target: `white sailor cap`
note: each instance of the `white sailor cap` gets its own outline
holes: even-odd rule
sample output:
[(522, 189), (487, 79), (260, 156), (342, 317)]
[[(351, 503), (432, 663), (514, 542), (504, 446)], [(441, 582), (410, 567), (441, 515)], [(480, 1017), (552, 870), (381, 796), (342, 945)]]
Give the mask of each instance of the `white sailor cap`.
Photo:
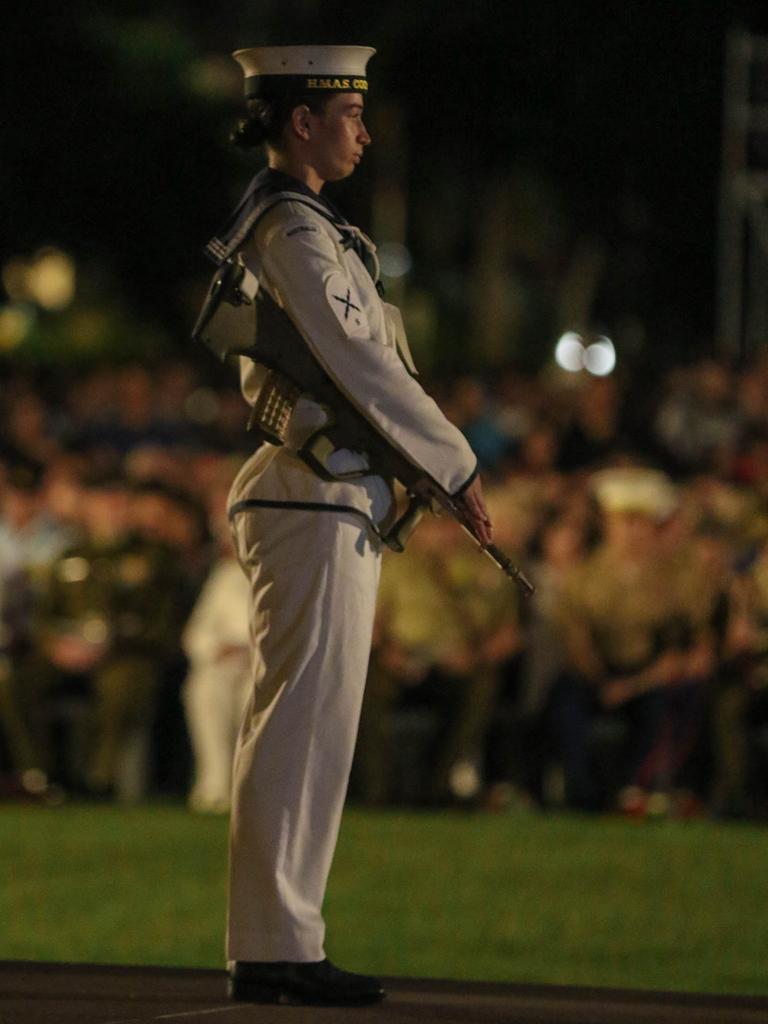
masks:
[(632, 512), (646, 515), (658, 521), (662, 521), (670, 516), (677, 506), (677, 496), (674, 486), (663, 472), (635, 466), (603, 470), (593, 475), (591, 482), (592, 490), (603, 512)]
[(300, 94), (318, 92), (367, 92), (366, 62), (377, 52), (371, 47), (345, 45), (291, 46), (261, 47), (236, 50), (232, 55), (242, 67), (245, 77), (245, 98), (263, 97), (270, 98), (287, 93)]

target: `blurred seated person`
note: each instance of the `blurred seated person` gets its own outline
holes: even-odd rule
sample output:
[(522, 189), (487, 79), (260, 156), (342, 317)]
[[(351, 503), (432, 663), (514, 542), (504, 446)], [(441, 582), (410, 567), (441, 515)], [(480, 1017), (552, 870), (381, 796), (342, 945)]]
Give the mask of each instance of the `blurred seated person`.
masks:
[(712, 637), (693, 614), (689, 595), (677, 567), (671, 567), (659, 527), (675, 511), (675, 492), (666, 478), (656, 471), (632, 467), (602, 471), (593, 476), (593, 490), (603, 516), (603, 540), (593, 554), (567, 575), (557, 612), (566, 652), (566, 673), (552, 697), (552, 718), (564, 765), (568, 804), (583, 809), (599, 809), (613, 793), (601, 792), (592, 760), (591, 741), (592, 725), (597, 716), (612, 716), (623, 721), (628, 732), (617, 774), (608, 784), (619, 793), (619, 805), (628, 812), (642, 811), (651, 793), (668, 794), (679, 784), (699, 734), (704, 703), (703, 689), (714, 669)]
[(133, 363), (118, 368), (115, 372), (116, 381), (112, 409), (112, 420), (105, 438), (114, 450), (123, 455), (142, 445), (164, 442), (164, 434), (156, 414), (157, 384), (153, 375), (147, 367), (139, 363)]
[[(207, 512), (201, 501), (194, 495), (171, 485), (164, 480), (155, 478), (135, 482), (132, 489), (132, 511), (137, 531), (147, 542), (165, 550), (173, 564), (175, 572), (175, 610), (179, 627), (177, 642), (164, 661), (157, 702), (157, 715), (154, 731), (156, 741), (155, 776), (156, 785), (161, 792), (179, 794), (188, 790), (193, 757), (183, 706), (182, 689), (189, 670), (189, 664), (181, 644), (181, 628), (190, 615), (208, 574), (211, 562), (211, 551)], [(198, 482), (190, 478), (188, 482), (198, 490)]]
[(154, 413), (157, 430), (167, 444), (193, 446), (199, 439), (199, 425), (189, 416), (190, 400), (198, 386), (196, 375), (188, 359), (177, 358), (166, 362), (156, 369), (156, 392), (154, 398)]
[(2, 433), (3, 437), (3, 448), (8, 448), (23, 459), (41, 466), (46, 464), (59, 453), (60, 446), (54, 430), (54, 420), (41, 395), (21, 383), (18, 390), (11, 390), (4, 408)]
[(751, 490), (764, 498), (768, 493), (768, 428), (762, 426), (758, 428), (751, 428), (742, 439), (740, 447), (734, 458), (731, 477), (736, 483), (748, 486)]
[(626, 447), (623, 435), (621, 392), (616, 376), (598, 377), (589, 376), (575, 394), (576, 403), (570, 423), (561, 435), (559, 453), (559, 468), (566, 472), (598, 467)]
[(175, 557), (178, 610), (182, 622), (189, 615), (210, 568), (210, 535), (206, 510), (203, 504), (187, 493), (156, 478), (135, 482), (132, 488), (131, 512), (136, 532), (145, 539), (167, 549)]
[(189, 671), (183, 690), (185, 713), (195, 761), (194, 783), (188, 799), (190, 808), (199, 813), (220, 814), (229, 811), (231, 797), (232, 765), (237, 735), (250, 689), (249, 583), (238, 562), (232, 546), (225, 508), (226, 492), (222, 490), (220, 510), (212, 517), (218, 553), (184, 630), (182, 643), (189, 662)]
[(739, 565), (739, 571), (722, 571), (724, 596), (722, 654), (717, 680), (711, 703), (711, 729), (713, 760), (712, 809), (716, 816), (726, 818), (753, 817), (761, 813), (760, 801), (767, 799), (766, 786), (755, 778), (752, 736), (755, 730), (768, 725), (768, 542), (763, 540), (751, 558)]
[(566, 654), (558, 614), (565, 582), (572, 570), (581, 564), (585, 557), (588, 542), (586, 525), (577, 517), (563, 512), (560, 508), (553, 508), (548, 514), (533, 540), (530, 576), (536, 587), (536, 593), (528, 608), (527, 639), (523, 660), (519, 709), (521, 717), (528, 727), (529, 737), (535, 744), (527, 750), (527, 768), (528, 788), (539, 801), (544, 801), (543, 774), (554, 753), (549, 735), (548, 717), (551, 695), (566, 671)]
[(448, 517), (426, 516), (410, 540), (404, 555), (384, 555), (371, 665), (364, 700), (358, 747), (358, 766), (364, 800), (375, 803), (390, 800), (391, 769), (396, 753), (392, 748), (390, 730), (393, 711), (402, 706), (426, 706), (434, 716), (438, 732), (421, 789), (424, 802), (437, 803), (472, 800), (481, 794), (485, 740), (500, 684), (500, 666), (518, 651), (521, 643), (515, 588), (507, 578), (466, 539), (456, 523)]
[(43, 477), (42, 487), (45, 510), (49, 517), (65, 532), (66, 540), (65, 547), (71, 546), (81, 538), (83, 529), (81, 508), (82, 500), (82, 480), (93, 473), (93, 468), (85, 454), (67, 451), (60, 453), (47, 463)]
[(492, 470), (496, 469), (505, 455), (513, 449), (514, 443), (500, 428), (482, 383), (474, 377), (468, 375), (457, 378), (451, 385), (445, 405), (447, 416), (462, 432), (468, 440), (477, 456), (481, 468)]
[(7, 463), (4, 482), (0, 496), (0, 576), (7, 577), (23, 572), (33, 578), (45, 569), (74, 539), (76, 532), (70, 524), (59, 522), (49, 512), (43, 485), (43, 468), (39, 463), (17, 458)]
[(699, 472), (729, 464), (735, 456), (744, 427), (744, 418), (735, 401), (733, 374), (728, 367), (711, 359), (704, 359), (686, 371), (670, 375), (668, 391), (656, 414), (654, 428), (657, 439), (676, 468), (684, 471)]
[(0, 716), (16, 771), (46, 778), (57, 768), (49, 711), (49, 700), (57, 694), (78, 694), (89, 699), (91, 711), (89, 735), (84, 755), (83, 782), (92, 794), (108, 794), (113, 790), (121, 749), (129, 731), (148, 717), (165, 653), (178, 641), (175, 570), (166, 550), (137, 535), (132, 528), (128, 488), (121, 478), (106, 476), (84, 482), (81, 506), (84, 538), (53, 560), (42, 583), (29, 652), (15, 663), (7, 679), (3, 680)]
[[(662, 529), (662, 542), (667, 550), (667, 564), (684, 602), (700, 654), (699, 672), (706, 682), (706, 717), (709, 727), (708, 740), (702, 732), (700, 748), (693, 753), (702, 755), (689, 776), (698, 800), (713, 798), (715, 808), (720, 802), (718, 795), (726, 775), (735, 780), (739, 740), (732, 730), (736, 723), (731, 714), (739, 700), (735, 695), (749, 675), (755, 636), (751, 588), (743, 573), (737, 573), (737, 531), (716, 517), (703, 512), (700, 505), (689, 501), (688, 509), (680, 508)], [(688, 496), (696, 499), (695, 489), (691, 488)]]
[(563, 500), (568, 487), (568, 477), (558, 470), (560, 439), (558, 429), (554, 422), (540, 417), (532, 423), (529, 431), (521, 441), (515, 453), (507, 458), (502, 467), (502, 478), (518, 494), (526, 491), (537, 510), (559, 504)]
[[(3, 484), (0, 490), (0, 673), (0, 726), (13, 715), (7, 706), (10, 681), (15, 666), (27, 657), (32, 643), (33, 614), (41, 585), (51, 563), (73, 540), (77, 534), (70, 524), (59, 521), (48, 506), (43, 485), (43, 470), (40, 464), (14, 455), (4, 465)], [(27, 791), (36, 795), (45, 788), (45, 781), (33, 773), (7, 778), (4, 784), (8, 792)]]

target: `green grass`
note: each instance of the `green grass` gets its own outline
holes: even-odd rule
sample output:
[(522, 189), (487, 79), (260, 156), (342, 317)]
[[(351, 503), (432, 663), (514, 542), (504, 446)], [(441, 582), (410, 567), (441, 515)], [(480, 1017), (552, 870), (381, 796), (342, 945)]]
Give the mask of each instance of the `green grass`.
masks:
[[(767, 831), (754, 827), (697, 822), (648, 825), (575, 817), (423, 815), (349, 810), (345, 816), (326, 907), (329, 955), (350, 968), (402, 975), (642, 987), (719, 992), (768, 993), (768, 916), (765, 912)], [(221, 967), (223, 958), (226, 822), (192, 816), (181, 807), (157, 805), (132, 809), (73, 807), (51, 810), (6, 805), (0, 808), (0, 958)]]

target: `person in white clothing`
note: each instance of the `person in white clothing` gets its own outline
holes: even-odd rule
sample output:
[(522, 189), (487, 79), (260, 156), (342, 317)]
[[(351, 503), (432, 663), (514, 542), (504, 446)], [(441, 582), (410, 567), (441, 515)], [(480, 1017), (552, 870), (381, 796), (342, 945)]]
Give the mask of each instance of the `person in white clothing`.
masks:
[(234, 554), (230, 551), (221, 554), (214, 564), (184, 630), (182, 644), (190, 665), (183, 691), (184, 708), (195, 762), (195, 778), (189, 797), (189, 808), (198, 813), (221, 814), (229, 811), (231, 798), (232, 766), (236, 739), (251, 684), (249, 669), (250, 658), (248, 605), (249, 585)]
[[(348, 783), (370, 650), (384, 524), (393, 509), (393, 491), (363, 451), (341, 446), (328, 454), (322, 474), (306, 456), (307, 439), (324, 423), (326, 414), (309, 393), (297, 399), (282, 444), (264, 442), (245, 464), (231, 488), (229, 510), (237, 554), (250, 582), (251, 689), (235, 754), (231, 825), (228, 924), (229, 991), (232, 999), (344, 1004), (377, 1002), (384, 994), (379, 980), (338, 969), (325, 956), (322, 905)], [(398, 454), (457, 500), (483, 543), (490, 543), (491, 531), (473, 451), (415, 379), (399, 313), (382, 301), (374, 245), (322, 195), (323, 185), (351, 175), (371, 141), (363, 120), (370, 47), (259, 47), (234, 53), (245, 73), (248, 114), (235, 139), (245, 146), (266, 143), (268, 167), (257, 175), (222, 235), (209, 243), (208, 252), (219, 264), (236, 253), (297, 330), (311, 353), (349, 403)], [(270, 379), (267, 368), (244, 358), (241, 379), (257, 425)]]

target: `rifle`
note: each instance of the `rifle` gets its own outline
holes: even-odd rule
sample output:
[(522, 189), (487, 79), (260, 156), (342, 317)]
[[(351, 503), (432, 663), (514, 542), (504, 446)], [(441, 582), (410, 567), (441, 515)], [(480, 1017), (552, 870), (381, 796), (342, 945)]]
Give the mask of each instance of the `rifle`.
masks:
[(358, 411), (313, 355), (298, 329), (246, 266), (240, 253), (225, 260), (215, 273), (192, 336), (224, 362), (231, 355), (246, 356), (269, 369), (251, 417), (249, 429), (256, 427), (263, 441), (283, 445), (292, 409), (299, 395), (306, 392), (324, 408), (328, 421), (307, 439), (297, 454), (324, 480), (339, 479), (327, 467), (327, 458), (340, 446), (367, 453), (372, 472), (400, 481), (409, 496), (409, 507), (381, 537), (392, 550), (401, 551), (427, 506), (449, 512), (481, 549), (528, 597), (535, 587), (509, 557), (493, 544), (482, 545), (460, 500), (447, 493), (435, 480), (414, 466)]

